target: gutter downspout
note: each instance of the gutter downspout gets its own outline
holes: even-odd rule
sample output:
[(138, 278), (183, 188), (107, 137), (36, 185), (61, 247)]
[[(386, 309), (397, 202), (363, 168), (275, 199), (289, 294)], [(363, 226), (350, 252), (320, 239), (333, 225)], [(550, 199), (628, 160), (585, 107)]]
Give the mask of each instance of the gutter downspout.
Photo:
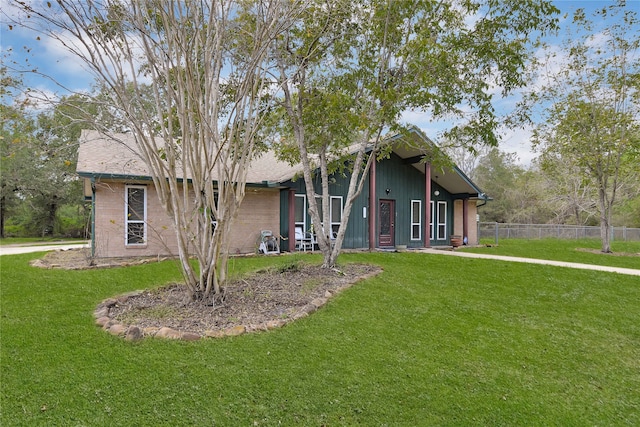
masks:
[[(482, 202), (482, 204), (477, 204), (476, 202), (476, 213), (478, 212), (478, 208), (487, 204), (488, 200), (488, 199), (484, 193), (482, 193), (478, 195), (482, 197), (480, 199)], [(477, 239), (476, 244), (479, 244), (480, 240), (480, 223), (478, 222), (476, 223), (477, 233)], [(497, 238), (496, 241), (497, 243)]]
[(467, 244), (464, 242), (468, 242), (468, 202), (469, 198), (465, 197), (462, 202), (463, 202), (463, 207), (462, 205), (463, 213), (463, 244)]

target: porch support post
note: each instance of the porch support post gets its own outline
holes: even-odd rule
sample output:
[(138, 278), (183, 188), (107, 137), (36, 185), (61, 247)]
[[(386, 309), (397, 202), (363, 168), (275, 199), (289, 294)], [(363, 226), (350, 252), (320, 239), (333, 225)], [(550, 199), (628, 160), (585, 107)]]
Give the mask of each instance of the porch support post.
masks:
[(466, 238), (467, 243), (468, 241), (468, 197), (465, 197), (463, 200), (463, 242), (464, 242)]
[[(373, 251), (376, 247), (376, 234), (375, 230), (377, 206), (376, 187), (376, 165), (377, 161), (374, 159), (371, 165), (369, 173), (369, 210), (368, 219), (369, 241), (369, 249)], [(375, 152), (369, 154), (375, 156)]]
[(288, 192), (288, 246), (290, 253), (295, 251), (295, 215), (295, 189), (289, 189)]
[(424, 240), (424, 247), (427, 248), (431, 247), (430, 242), (431, 238), (430, 234), (431, 212), (431, 166), (430, 162), (425, 162), (425, 198), (424, 221), (424, 234), (423, 232)]
[(95, 258), (96, 254), (96, 217), (95, 219), (96, 213), (96, 186), (95, 177), (91, 177), (91, 189), (92, 193), (91, 208), (91, 259)]

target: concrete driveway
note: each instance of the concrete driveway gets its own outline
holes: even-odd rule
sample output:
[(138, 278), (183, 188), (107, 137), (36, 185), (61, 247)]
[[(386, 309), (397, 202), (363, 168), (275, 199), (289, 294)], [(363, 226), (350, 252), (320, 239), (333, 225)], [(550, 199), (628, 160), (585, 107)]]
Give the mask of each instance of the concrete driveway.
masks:
[(63, 250), (85, 248), (89, 248), (89, 242), (85, 242), (81, 243), (66, 244), (62, 243), (60, 244), (38, 245), (10, 245), (0, 246), (0, 256), (5, 255), (14, 255), (28, 253), (49, 251), (58, 250)]

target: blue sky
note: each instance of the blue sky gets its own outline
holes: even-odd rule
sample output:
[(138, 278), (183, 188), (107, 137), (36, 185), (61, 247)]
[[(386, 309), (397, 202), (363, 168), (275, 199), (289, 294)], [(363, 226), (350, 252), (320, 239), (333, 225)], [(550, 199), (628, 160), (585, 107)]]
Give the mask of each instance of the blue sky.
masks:
[[(53, 76), (61, 86), (39, 74), (25, 73), (22, 78), (26, 86), (31, 87), (51, 96), (65, 95), (72, 91), (86, 91), (91, 85), (92, 77), (83, 67), (81, 63), (65, 50), (60, 44), (42, 37), (38, 40), (38, 31), (15, 28), (10, 31), (3, 15), (0, 15), (0, 44), (3, 62), (9, 66), (13, 60), (21, 67), (28, 69), (36, 68), (46, 75)], [(535, 155), (531, 150), (528, 142), (530, 134), (528, 130), (512, 130), (505, 132), (500, 148), (505, 151), (517, 153), (521, 164), (529, 164)], [(611, 1), (593, 0), (555, 0), (555, 4), (561, 11), (562, 15), (568, 14), (568, 18), (561, 23), (566, 26), (571, 24), (571, 17), (577, 8), (584, 8), (589, 16), (595, 10), (611, 4)], [(446, 127), (447, 123), (431, 123), (428, 114), (419, 112), (411, 112), (404, 115), (405, 120), (421, 128), (431, 137), (437, 137), (437, 133)], [(640, 9), (640, 0), (627, 0), (627, 7)], [(513, 103), (513, 98), (496, 103), (496, 107), (500, 109)], [(563, 32), (561, 32), (557, 40), (549, 40), (551, 44), (560, 43)], [(6, 13), (11, 14), (10, 7), (3, 6)]]

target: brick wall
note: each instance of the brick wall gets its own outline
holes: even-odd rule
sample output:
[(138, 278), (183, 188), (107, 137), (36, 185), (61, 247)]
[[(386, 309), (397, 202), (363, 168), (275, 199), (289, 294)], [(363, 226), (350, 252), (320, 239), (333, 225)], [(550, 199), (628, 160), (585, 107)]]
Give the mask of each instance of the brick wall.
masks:
[[(95, 230), (95, 257), (112, 257), (174, 255), (178, 254), (175, 232), (171, 220), (165, 213), (160, 203), (153, 185), (148, 182), (141, 183), (129, 182), (133, 185), (144, 185), (147, 189), (147, 242), (143, 245), (126, 245), (125, 218), (125, 183), (112, 181), (101, 181), (96, 183)], [(237, 215), (232, 222), (229, 249), (230, 253), (254, 253), (256, 249), (261, 230), (270, 229), (275, 235), (279, 235), (279, 189), (253, 189), (249, 188)]]
[(120, 182), (106, 181), (96, 182), (95, 231), (95, 253), (97, 257), (143, 256), (177, 254), (177, 248), (174, 230), (171, 221), (162, 208), (153, 185), (146, 183), (128, 183), (135, 185), (144, 185), (147, 189), (147, 245), (126, 245), (125, 216), (125, 184)]
[[(468, 245), (475, 245), (479, 242), (477, 234), (477, 225), (476, 218), (477, 210), (476, 201), (469, 199), (467, 207), (467, 229)], [(458, 235), (463, 236), (463, 200), (454, 200), (454, 222), (453, 235)]]
[[(247, 188), (246, 194), (238, 213), (232, 224), (232, 228), (229, 243), (229, 253), (251, 253), (256, 252), (261, 230), (271, 230), (275, 236), (280, 236), (280, 198), (278, 189), (259, 189)], [(281, 240), (280, 244), (282, 251), (283, 243)]]

